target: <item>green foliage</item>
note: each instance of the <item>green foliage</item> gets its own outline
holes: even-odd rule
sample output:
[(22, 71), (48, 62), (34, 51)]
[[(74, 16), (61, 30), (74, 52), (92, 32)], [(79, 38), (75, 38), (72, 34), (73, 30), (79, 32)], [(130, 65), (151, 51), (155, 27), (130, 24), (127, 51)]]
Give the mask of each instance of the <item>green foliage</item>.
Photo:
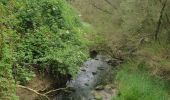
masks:
[(14, 80), (12, 74), (12, 66), (13, 58), (12, 49), (10, 45), (10, 42), (7, 37), (9, 35), (7, 35), (9, 31), (10, 30), (4, 30), (6, 31), (5, 33), (3, 29), (2, 31), (3, 33), (1, 35), (2, 40), (1, 41), (1, 48), (0, 53), (1, 51), (0, 66), (0, 99), (5, 100), (17, 100), (17, 98), (15, 94), (15, 89)]
[(118, 72), (117, 77), (117, 81), (119, 82), (119, 86), (120, 96), (117, 97), (112, 100), (169, 100), (170, 98), (170, 97), (168, 94), (168, 83), (160, 79), (150, 75), (146, 68), (147, 65), (143, 63), (139, 63), (139, 64), (133, 61), (130, 61), (122, 65), (123, 68)]
[(81, 24), (78, 18), (75, 16), (76, 14), (72, 9), (65, 1), (61, 0), (55, 1), (56, 0), (52, 0), (44, 1), (46, 0), (34, 1), (25, 1), (25, 2), (22, 0), (21, 5), (16, 7), (17, 18), (19, 19), (18, 28), (17, 26), (16, 31), (20, 32), (20, 33), (22, 37), (21, 42), (18, 43), (17, 48), (16, 48), (18, 52), (16, 52), (18, 62), (23, 66), (26, 66), (31, 64), (35, 64), (39, 63), (41, 66), (39, 67), (48, 66), (55, 66), (53, 70), (55, 70), (54, 74), (57, 72), (64, 74), (69, 74), (75, 76), (78, 69), (79, 64), (86, 58), (86, 54), (84, 54), (85, 42), (82, 38), (81, 36), (83, 32), (81, 29)]
[(0, 92), (3, 94), (0, 94), (0, 99), (3, 99), (7, 97), (7, 100), (13, 100), (15, 93), (14, 78), (13, 80), (12, 72), (17, 82), (19, 81), (24, 84), (36, 75), (30, 70), (35, 66), (39, 67), (36, 69), (43, 71), (50, 69), (50, 71), (54, 77), (58, 75), (70, 75), (74, 77), (76, 76), (78, 70), (80, 65), (88, 56), (86, 52), (87, 48), (86, 49), (88, 41), (83, 38), (84, 33), (82, 24), (73, 8), (64, 0), (4, 0), (0, 1), (0, 11), (2, 12), (0, 21), (2, 22), (0, 27), (2, 31), (0, 38), (0, 69)]
[(18, 80), (16, 81), (21, 82), (19, 83), (24, 85), (34, 77), (35, 77), (35, 73), (34, 72), (29, 70), (29, 69), (24, 68), (20, 66), (17, 66), (15, 70), (16, 70), (16, 73), (14, 74), (15, 80)]

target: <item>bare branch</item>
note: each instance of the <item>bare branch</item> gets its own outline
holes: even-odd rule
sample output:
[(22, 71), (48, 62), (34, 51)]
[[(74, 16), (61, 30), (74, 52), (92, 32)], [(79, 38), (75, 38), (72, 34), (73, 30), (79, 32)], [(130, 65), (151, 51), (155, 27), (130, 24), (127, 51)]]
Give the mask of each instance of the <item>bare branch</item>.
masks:
[(19, 88), (25, 89), (34, 93), (42, 97), (44, 97), (48, 100), (50, 100), (50, 99), (47, 95), (43, 94), (42, 94), (31, 88), (20, 85), (17, 85), (18, 89)]
[(99, 7), (91, 0), (91, 2), (92, 6), (99, 10), (103, 12), (111, 15), (112, 13), (110, 11), (103, 9)]
[(51, 90), (43, 94), (45, 95), (52, 94), (50, 93), (56, 92), (62, 90), (67, 90), (69, 88), (68, 87), (64, 88), (60, 88), (53, 90)]
[(117, 9), (109, 0), (105, 0), (105, 2), (106, 2), (112, 7), (115, 9)]
[(167, 0), (164, 2), (164, 3), (160, 13), (160, 16), (158, 21), (157, 26), (155, 33), (155, 40), (158, 40), (158, 35), (160, 28), (162, 22), (160, 21), (162, 20), (164, 11), (166, 6)]
[[(170, 24), (170, 22), (168, 14), (165, 12), (165, 15), (168, 23)], [(159, 0), (162, 5), (163, 5), (163, 4), (162, 0)]]

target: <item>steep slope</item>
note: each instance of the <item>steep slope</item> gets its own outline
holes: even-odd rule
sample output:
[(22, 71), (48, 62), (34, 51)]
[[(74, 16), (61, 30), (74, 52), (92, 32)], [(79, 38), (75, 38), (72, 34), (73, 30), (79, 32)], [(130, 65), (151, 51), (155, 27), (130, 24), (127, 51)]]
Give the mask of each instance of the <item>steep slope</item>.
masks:
[(15, 95), (15, 87), (16, 83), (24, 85), (34, 77), (35, 77), (35, 71), (45, 75), (49, 75), (55, 80), (66, 80), (76, 76), (77, 71), (79, 70), (79, 65), (88, 57), (87, 50), (87, 41), (84, 37), (83, 25), (79, 19), (77, 14), (69, 4), (64, 0), (4, 0), (0, 0), (1, 16), (0, 20), (1, 24), (0, 25), (1, 30), (0, 39), (0, 85), (0, 99), (7, 100), (13, 100), (17, 99)]

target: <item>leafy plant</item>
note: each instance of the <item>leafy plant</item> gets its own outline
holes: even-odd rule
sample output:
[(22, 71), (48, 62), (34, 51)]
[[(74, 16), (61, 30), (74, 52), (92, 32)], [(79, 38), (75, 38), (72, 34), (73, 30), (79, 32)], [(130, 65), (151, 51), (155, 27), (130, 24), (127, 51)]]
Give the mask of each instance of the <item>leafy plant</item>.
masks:
[[(79, 68), (80, 64), (87, 58), (87, 44), (88, 44), (87, 40), (83, 37), (84, 33), (83, 29), (83, 25), (77, 15), (73, 8), (64, 0), (10, 0), (4, 1), (0, 1), (0, 6), (2, 14), (0, 21), (2, 22), (0, 27), (2, 31), (2, 35), (0, 37), (0, 70), (1, 75), (0, 80), (3, 84), (2, 86), (0, 83), (0, 87), (5, 87), (0, 89), (0, 93), (1, 91), (4, 98), (8, 97), (8, 100), (12, 100), (15, 91), (14, 80), (12, 74), (12, 72), (17, 82), (19, 81), (23, 84), (32, 79), (31, 78), (35, 76), (31, 70), (35, 65), (43, 72), (48, 69), (50, 69), (50, 71), (55, 78), (58, 75), (62, 76), (69, 75), (75, 77)], [(8, 96), (5, 94), (11, 94)]]

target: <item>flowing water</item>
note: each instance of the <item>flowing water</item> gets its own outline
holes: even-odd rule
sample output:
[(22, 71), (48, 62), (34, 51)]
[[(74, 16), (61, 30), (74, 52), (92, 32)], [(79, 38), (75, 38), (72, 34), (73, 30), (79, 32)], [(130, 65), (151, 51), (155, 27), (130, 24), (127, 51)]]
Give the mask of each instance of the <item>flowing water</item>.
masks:
[(74, 90), (71, 94), (67, 95), (60, 95), (57, 100), (95, 100), (91, 92), (95, 89), (96, 85), (100, 84), (105, 78), (108, 74), (108, 72), (113, 68), (107, 63), (108, 59), (107, 58), (101, 55), (97, 55), (94, 59), (90, 59), (84, 63), (80, 70), (80, 71), (76, 79), (71, 81), (67, 83), (67, 86), (72, 88), (72, 90)]
[[(73, 92), (71, 94), (67, 94), (61, 95), (57, 97), (57, 100), (95, 100), (94, 97), (91, 92), (95, 89), (95, 87), (105, 80), (105, 78), (109, 76), (109, 74), (113, 67), (106, 63), (110, 60), (106, 57), (101, 55), (98, 55), (92, 59), (87, 60), (82, 66), (78, 75), (76, 79), (71, 81), (67, 83), (67, 86), (72, 88)], [(110, 36), (114, 34), (116, 35), (115, 37), (118, 37), (119, 33), (118, 35), (115, 34), (116, 33), (114, 29), (113, 31), (114, 27), (116, 29), (119, 27), (113, 26), (116, 23), (118, 23), (117, 18), (116, 19), (114, 18), (115, 14), (107, 14), (99, 9), (96, 9), (96, 7), (94, 7), (92, 3), (95, 3), (96, 5), (97, 6), (112, 13), (114, 13), (114, 10), (115, 8), (109, 5), (113, 5), (115, 2), (119, 2), (119, 0), (108, 0), (113, 4), (109, 4), (104, 0), (69, 0), (74, 7), (80, 12), (81, 17), (85, 22), (89, 23), (94, 27), (97, 32), (109, 40), (109, 44), (113, 44), (113, 40), (115, 40), (118, 38), (114, 38)], [(102, 99), (105, 100), (112, 100), (110, 99)], [(103, 94), (108, 94), (104, 92)]]

